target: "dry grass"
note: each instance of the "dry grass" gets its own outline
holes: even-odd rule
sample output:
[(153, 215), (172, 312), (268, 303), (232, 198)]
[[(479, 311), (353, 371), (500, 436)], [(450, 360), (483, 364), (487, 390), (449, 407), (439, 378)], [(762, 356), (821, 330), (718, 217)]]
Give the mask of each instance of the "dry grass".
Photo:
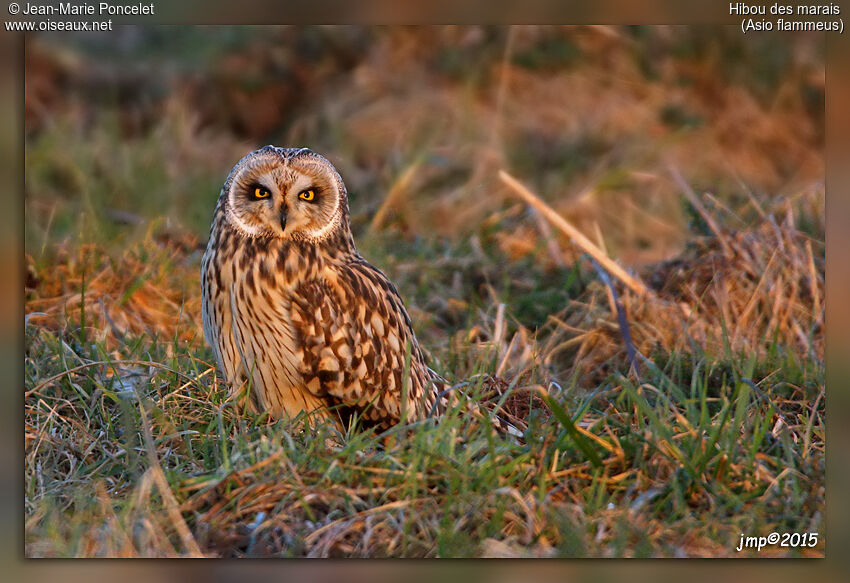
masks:
[[(128, 335), (174, 338), (188, 343), (202, 335), (201, 322), (200, 274), (197, 268), (202, 249), (193, 236), (187, 234), (176, 240), (167, 235), (153, 239), (150, 230), (148, 238), (114, 258), (93, 243), (83, 246), (75, 253), (70, 253), (63, 247), (58, 247), (54, 261), (49, 268), (38, 270), (32, 260), (28, 257), (27, 302), (28, 324), (46, 326), (55, 329), (68, 327), (69, 322), (79, 323), (83, 328), (94, 332), (93, 341), (106, 341), (110, 348), (119, 347)], [(89, 324), (85, 318), (93, 319)]]
[[(507, 326), (503, 306), (478, 312), (477, 323), (439, 352), (437, 362), (453, 363), (452, 378), (468, 378), (471, 397), (502, 409), (526, 434), (518, 442), (471, 421), (458, 411), (409, 435), (397, 432), (395, 441), (352, 429), (341, 435), (331, 427), (311, 428), (296, 421), (271, 423), (228, 407), (210, 364), (191, 355), (198, 350), (197, 286), (188, 286), (183, 272), (196, 273), (198, 254), (191, 243), (151, 237), (122, 256), (121, 266), (91, 247), (45, 272), (34, 271), (28, 312), (40, 310), (49, 315), (30, 318), (27, 406), (28, 509), (32, 555), (171, 556), (177, 554), (327, 556), (615, 556), (635, 554), (705, 556), (732, 554), (738, 531), (765, 527), (816, 528), (822, 508), (823, 436), (823, 259), (787, 212), (779, 227), (772, 214), (756, 229), (701, 241), (694, 251), (643, 274), (656, 291), (643, 298), (621, 289), (632, 340), (640, 356), (639, 377), (628, 375), (627, 347), (604, 285), (595, 282), (535, 333), (515, 322)], [(92, 530), (38, 535), (65, 508)], [(90, 482), (98, 488), (96, 503), (67, 497)], [(180, 277), (169, 281), (169, 265), (182, 266)], [(74, 540), (72, 547), (55, 548), (56, 540)], [(559, 370), (569, 362), (569, 387)], [(481, 377), (477, 371), (496, 372), (501, 378)], [(72, 326), (84, 320), (87, 332)]]
[[(734, 556), (740, 534), (822, 530), (824, 502), (824, 234), (822, 128), (805, 95), (823, 88), (815, 42), (793, 43), (776, 78), (740, 80), (748, 59), (775, 54), (687, 28), (450, 28), (313, 30), (261, 29), (225, 56), (157, 83), (174, 84), (156, 96), (144, 72), (37, 42), (28, 57), (28, 277), (26, 293), (26, 551), (29, 556)], [(253, 142), (307, 143), (340, 163), (351, 193), (357, 245), (400, 287), (432, 364), (471, 399), (511, 420), (524, 434), (519, 440), (452, 409), (444, 418), (384, 433), (251, 415), (228, 401), (201, 335), (198, 275), (203, 233), (225, 162)], [(497, 178), (499, 169), (508, 170), (649, 290), (639, 294), (607, 275), (541, 214), (531, 210)], [(98, 101), (98, 88), (111, 83), (138, 89), (119, 107)], [(765, 548), (757, 555), (822, 556), (824, 537), (815, 549)], [(194, 101), (218, 83), (228, 87), (209, 100)], [(253, 116), (234, 106), (254, 99)], [(269, 105), (283, 100), (292, 118)], [(307, 69), (292, 65), (308, 58), (318, 66)], [(71, 149), (69, 138), (91, 146)], [(111, 112), (89, 111), (90, 102)]]

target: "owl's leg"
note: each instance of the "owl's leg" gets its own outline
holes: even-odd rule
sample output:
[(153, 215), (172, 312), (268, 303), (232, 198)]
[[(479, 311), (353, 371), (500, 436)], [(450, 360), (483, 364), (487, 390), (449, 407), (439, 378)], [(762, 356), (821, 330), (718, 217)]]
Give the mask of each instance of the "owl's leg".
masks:
[(258, 398), (249, 381), (240, 375), (230, 383), (230, 388), (228, 397), (228, 401), (235, 403), (239, 409), (252, 415), (258, 415), (261, 411), (258, 402)]

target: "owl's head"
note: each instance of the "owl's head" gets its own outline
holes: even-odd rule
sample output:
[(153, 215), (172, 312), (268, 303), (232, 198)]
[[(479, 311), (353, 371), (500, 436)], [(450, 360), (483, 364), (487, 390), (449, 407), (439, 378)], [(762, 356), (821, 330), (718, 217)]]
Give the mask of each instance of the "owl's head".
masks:
[(269, 145), (248, 154), (233, 167), (221, 192), (225, 218), (234, 229), (247, 236), (320, 241), (339, 231), (348, 229), (348, 212), (346, 188), (338, 172), (326, 158), (306, 148), (280, 148)]

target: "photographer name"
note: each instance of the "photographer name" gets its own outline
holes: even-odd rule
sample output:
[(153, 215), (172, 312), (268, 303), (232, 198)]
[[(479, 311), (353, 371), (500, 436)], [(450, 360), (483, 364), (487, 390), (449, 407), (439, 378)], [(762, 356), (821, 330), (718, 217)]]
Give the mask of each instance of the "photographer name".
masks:
[(151, 15), (155, 15), (155, 8), (153, 3), (147, 4), (111, 4), (104, 2), (97, 4), (78, 4), (70, 2), (64, 2), (57, 5), (47, 5), (25, 4), (19, 12), (24, 15), (89, 15), (108, 15), (112, 16)]

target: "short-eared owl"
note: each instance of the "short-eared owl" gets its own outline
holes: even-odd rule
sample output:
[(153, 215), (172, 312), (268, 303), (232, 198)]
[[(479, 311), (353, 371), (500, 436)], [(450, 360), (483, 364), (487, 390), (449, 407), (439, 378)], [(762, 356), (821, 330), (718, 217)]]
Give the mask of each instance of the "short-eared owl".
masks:
[(203, 327), (219, 368), (233, 391), (249, 390), (255, 404), (276, 418), (315, 410), (326, 416), (330, 407), (346, 416), (358, 411), (366, 424), (387, 427), (403, 419), (411, 421), (427, 417), (442, 388), (440, 380), (426, 365), (398, 290), (381, 271), (369, 264), (356, 250), (350, 229), (346, 186), (330, 161), (310, 150), (267, 146), (243, 157), (230, 172), (217, 201), (209, 241), (202, 263)]

